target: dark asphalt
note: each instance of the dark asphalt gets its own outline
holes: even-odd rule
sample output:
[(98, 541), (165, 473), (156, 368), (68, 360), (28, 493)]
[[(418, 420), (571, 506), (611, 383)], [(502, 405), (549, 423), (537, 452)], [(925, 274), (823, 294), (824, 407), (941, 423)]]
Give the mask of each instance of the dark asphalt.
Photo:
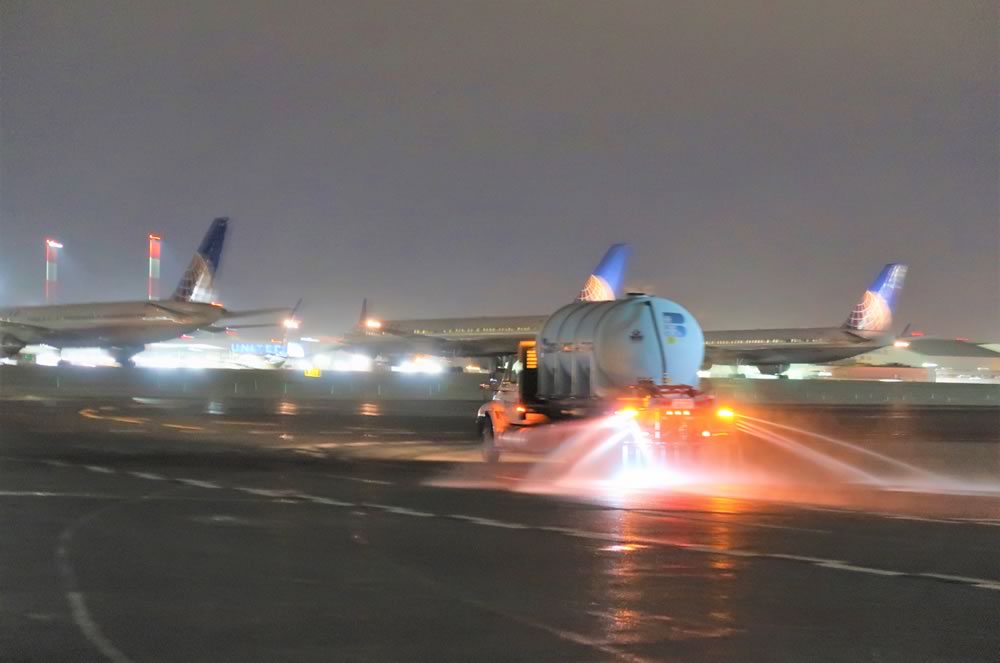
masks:
[[(3, 401), (0, 415), (0, 661), (965, 661), (1000, 661), (1000, 497), (994, 492), (1000, 455), (995, 412), (823, 412), (810, 420), (827, 434), (931, 469), (949, 481), (859, 486), (837, 480), (834, 472), (803, 475), (803, 460), (784, 464), (789, 481), (739, 486), (718, 482), (629, 493), (598, 477), (586, 483), (559, 481), (560, 497), (540, 495), (549, 476), (518, 457), (493, 469), (475, 461), (469, 403), (335, 404), (94, 401)], [(777, 452), (745, 443), (738, 461), (756, 469), (782, 463)], [(784, 425), (805, 426), (801, 411), (780, 418)]]

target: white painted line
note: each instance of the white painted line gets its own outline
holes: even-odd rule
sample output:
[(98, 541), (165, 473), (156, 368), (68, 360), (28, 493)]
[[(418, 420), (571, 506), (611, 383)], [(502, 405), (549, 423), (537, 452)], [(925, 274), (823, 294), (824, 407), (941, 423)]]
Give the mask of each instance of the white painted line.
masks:
[(246, 426), (269, 427), (277, 427), (278, 423), (276, 423), (245, 421), (217, 421), (214, 422), (222, 425), (239, 426)]
[(930, 573), (919, 573), (918, 576), (958, 583), (970, 585), (979, 588), (996, 590), (1000, 591), (1000, 580), (996, 580), (954, 575)]
[(137, 478), (148, 480), (167, 480), (168, 478), (162, 475), (157, 474), (153, 473), (136, 471), (131, 471), (127, 473)]
[(495, 520), (492, 519), (460, 514), (449, 514), (445, 517), (469, 522), (480, 525), (494, 527), (510, 529), (520, 529), (522, 530), (533, 529), (531, 526), (522, 524)]
[(395, 482), (383, 480), (379, 480), (345, 475), (325, 474), (324, 476), (337, 479), (352, 481), (369, 484), (380, 485), (395, 485)]
[(815, 563), (816, 565), (825, 568), (863, 573), (876, 575), (889, 576), (903, 576), (908, 574), (898, 571), (853, 565), (841, 562), (827, 561)]
[[(309, 456), (315, 458), (322, 458), (326, 456), (323, 452), (313, 449), (295, 448), (292, 449), (293, 453)], [(276, 447), (279, 448), (287, 448), (285, 447)]]
[(113, 663), (132, 663), (130, 659), (109, 640), (102, 633), (90, 614), (82, 593), (77, 591), (66, 592), (66, 598), (70, 608), (73, 620), (84, 636), (106, 658)]
[(436, 517), (437, 514), (426, 512), (390, 505), (374, 503), (368, 503), (366, 502), (359, 505), (365, 507), (379, 509), (386, 512), (401, 515), (420, 517)]
[(761, 557), (763, 553), (748, 550), (734, 549), (717, 548), (711, 553), (713, 554), (724, 555), (733, 557), (754, 558)]
[(324, 497), (308, 495), (303, 495), (302, 499), (316, 503), (321, 504), (340, 507), (354, 507), (358, 506), (357, 504)]
[(568, 535), (571, 535), (577, 531), (572, 528), (563, 527), (559, 526), (541, 526), (534, 528), (541, 531), (545, 531), (550, 532)]
[(297, 491), (282, 489), (270, 489), (246, 487), (235, 487), (232, 489), (247, 493), (266, 497), (277, 498), (308, 499), (308, 496)]
[(211, 482), (194, 479), (184, 478), (178, 478), (173, 480), (175, 481), (196, 487), (207, 489), (219, 489), (223, 487)]
[[(1000, 591), (1000, 580), (932, 573), (914, 573), (856, 565), (843, 561), (794, 554), (761, 552), (671, 541), (645, 537), (623, 537), (610, 533), (590, 531), (558, 526), (536, 526), (463, 514), (437, 514), (389, 504), (364, 502), (359, 504), (287, 490), (235, 486), (232, 490), (272, 498), (296, 499), (330, 506), (351, 508), (362, 507), (399, 515), (415, 517), (441, 517), (479, 525), (505, 529), (543, 531), (576, 538), (633, 544), (637, 543), (701, 553), (734, 557), (771, 559), (807, 563), (823, 568), (891, 577), (925, 578), (945, 581), (976, 588)], [(84, 612), (73, 615), (83, 633), (112, 661), (128, 661), (128, 658), (114, 658), (113, 651), (124, 657), (108, 640), (103, 644), (110, 648), (106, 651), (99, 642), (103, 636), (96, 630), (89, 636), (86, 630), (92, 626), (96, 629), (82, 601), (82, 596), (77, 593), (79, 605)], [(171, 479), (192, 486), (209, 489), (221, 489), (225, 487), (211, 482), (185, 478)], [(0, 492), (0, 496), (78, 496), (70, 493)], [(599, 649), (625, 660), (645, 660), (613, 648)], [(169, 478), (151, 473), (132, 471), (131, 476), (151, 480), (165, 480)], [(330, 475), (336, 478), (372, 483), (392, 485), (392, 482), (346, 476)], [(116, 473), (113, 469), (101, 466), (85, 465), (85, 469), (101, 473)], [(48, 460), (46, 464), (61, 467), (70, 465), (62, 461)], [(584, 636), (560, 631), (567, 640)], [(532, 624), (554, 633), (559, 630), (538, 624)], [(583, 644), (594, 646), (597, 641), (586, 640)]]
[(770, 558), (782, 559), (807, 563), (820, 564), (844, 564), (847, 563), (841, 560), (836, 560), (791, 554), (779, 553), (765, 553), (763, 556)]
[(806, 505), (793, 505), (797, 508), (803, 510), (855, 516), (871, 516), (895, 520), (902, 520), (954, 525), (976, 525), (1000, 527), (1000, 520), (988, 518), (977, 518), (957, 517), (953, 518), (921, 516), (901, 513), (883, 512), (878, 512)]
[(106, 506), (89, 513), (73, 523), (60, 533), (55, 550), (56, 563), (64, 588), (64, 594), (74, 622), (84, 638), (112, 663), (131, 663), (131, 659), (120, 650), (104, 635), (88, 610), (85, 599), (72, 565), (69, 551), (75, 534), (78, 529), (99, 516), (111, 506)]
[(84, 465), (84, 468), (90, 471), (99, 473), (108, 474), (113, 474), (117, 472), (113, 469), (101, 466), (89, 465)]

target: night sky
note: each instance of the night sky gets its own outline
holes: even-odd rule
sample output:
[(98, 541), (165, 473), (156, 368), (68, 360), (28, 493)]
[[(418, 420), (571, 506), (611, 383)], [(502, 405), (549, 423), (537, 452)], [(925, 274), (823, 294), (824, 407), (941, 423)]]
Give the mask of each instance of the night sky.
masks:
[(170, 291), (212, 217), (227, 214), (233, 221), (220, 281), (221, 299), (231, 308), (283, 305), (304, 297), (307, 332), (336, 333), (355, 321), (364, 295), (383, 317), (547, 313), (572, 298), (609, 242), (628, 241), (635, 247), (629, 284), (682, 302), (710, 329), (840, 324), (883, 262), (902, 260), (912, 265), (897, 320), (932, 333), (1000, 339), (996, 10), (995, 2), (723, 2), (361, 1), (3, 1), (0, 5), (0, 305), (41, 302), (45, 235), (66, 243), (61, 269), (63, 302), (144, 298), (146, 234), (164, 234), (163, 290)]

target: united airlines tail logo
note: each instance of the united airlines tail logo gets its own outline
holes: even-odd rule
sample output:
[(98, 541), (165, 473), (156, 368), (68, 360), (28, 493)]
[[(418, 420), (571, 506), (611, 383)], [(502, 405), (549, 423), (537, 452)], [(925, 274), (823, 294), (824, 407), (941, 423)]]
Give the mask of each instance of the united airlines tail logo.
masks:
[(207, 261), (203, 256), (196, 254), (184, 275), (175, 292), (174, 299), (179, 301), (208, 302), (212, 299), (211, 287), (212, 283), (212, 274)]
[(896, 296), (902, 288), (907, 271), (906, 265), (900, 264), (892, 264), (886, 266), (872, 285), (865, 293), (861, 301), (856, 305), (848, 319), (846, 325), (849, 328), (861, 331), (885, 331), (891, 327)]
[(856, 305), (849, 318), (848, 324), (850, 328), (862, 331), (882, 331), (891, 326), (892, 314), (887, 302), (877, 293), (869, 290), (865, 292), (862, 301)]
[(611, 301), (616, 299), (614, 288), (602, 277), (592, 274), (587, 280), (578, 298), (581, 301), (595, 302), (606, 301)]

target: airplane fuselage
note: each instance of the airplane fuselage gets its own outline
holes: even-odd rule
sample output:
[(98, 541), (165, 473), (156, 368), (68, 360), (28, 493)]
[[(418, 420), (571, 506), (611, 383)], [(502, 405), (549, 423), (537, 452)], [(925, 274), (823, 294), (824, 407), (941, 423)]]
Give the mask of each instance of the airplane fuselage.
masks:
[(132, 301), (121, 302), (49, 305), (0, 309), (0, 334), (12, 338), (25, 345), (44, 344), (56, 347), (140, 347), (146, 344), (168, 340), (212, 324), (219, 320), (226, 312), (222, 307), (206, 303), (170, 301)]
[[(453, 318), (385, 321), (380, 330), (360, 330), (351, 334), (345, 339), (350, 346), (384, 354), (404, 353), (446, 354), (467, 356), (511, 353), (520, 341), (534, 338), (547, 316), (486, 316), (475, 318)], [(891, 344), (892, 336), (887, 333), (860, 332), (838, 327), (705, 331), (706, 364), (755, 365), (783, 366), (794, 363), (826, 363), (849, 358)]]
[(888, 345), (892, 339), (891, 334), (854, 331), (839, 327), (829, 328), (805, 328), (711, 331), (705, 331), (706, 359), (709, 364), (785, 365), (795, 363), (826, 363), (849, 358)]

